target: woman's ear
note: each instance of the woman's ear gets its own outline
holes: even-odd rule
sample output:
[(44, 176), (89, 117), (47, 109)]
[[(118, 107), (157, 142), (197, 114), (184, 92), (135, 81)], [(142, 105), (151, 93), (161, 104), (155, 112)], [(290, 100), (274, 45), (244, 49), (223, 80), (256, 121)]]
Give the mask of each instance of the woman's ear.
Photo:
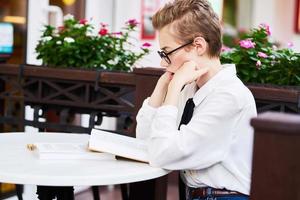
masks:
[(193, 44), (196, 49), (198, 56), (200, 56), (204, 55), (208, 47), (207, 43), (203, 37), (196, 37), (194, 40)]

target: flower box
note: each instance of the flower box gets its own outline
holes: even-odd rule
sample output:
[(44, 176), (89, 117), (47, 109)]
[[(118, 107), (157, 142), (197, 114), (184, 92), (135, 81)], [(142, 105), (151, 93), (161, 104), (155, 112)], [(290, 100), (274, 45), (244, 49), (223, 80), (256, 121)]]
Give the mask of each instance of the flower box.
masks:
[[(281, 86), (266, 84), (255, 84), (247, 83), (246, 86), (250, 89), (254, 96), (256, 103), (258, 112), (268, 111), (272, 110), (273, 111), (287, 112), (294, 113), (300, 113), (300, 86)], [(163, 70), (147, 68), (142, 68), (140, 69), (136, 69), (134, 70), (137, 80), (136, 82), (137, 90), (142, 83), (142, 82), (147, 81), (147, 85), (151, 86), (151, 88), (146, 90), (144, 93), (149, 93), (147, 90), (151, 90), (154, 88), (156, 82), (159, 77), (163, 72)], [(139, 96), (143, 92), (138, 92)], [(146, 95), (141, 95), (144, 96)]]
[[(2, 65), (0, 68), (0, 80), (6, 84), (11, 85), (9, 91), (2, 91), (0, 94), (0, 100), (12, 101), (19, 100), (24, 101), (24, 104), (33, 107), (35, 111), (34, 115), (35, 119), (33, 121), (27, 120), (24, 121), (25, 125), (31, 125), (41, 128), (54, 128), (63, 129), (69, 132), (88, 132), (94, 125), (101, 124), (102, 116), (112, 116), (121, 117), (126, 125), (125, 130), (119, 130), (120, 132), (124, 131), (133, 134), (133, 117), (135, 110), (134, 102), (135, 84), (135, 77), (133, 73), (125, 72), (100, 71), (63, 68), (54, 68), (24, 65)], [(79, 127), (72, 125), (68, 126), (68, 116), (75, 113), (82, 114), (91, 114), (89, 128)], [(60, 113), (60, 121), (57, 127), (53, 124), (40, 122), (39, 118), (43, 118), (45, 113), (51, 110), (53, 110)], [(10, 119), (12, 122), (17, 120)]]
[(246, 84), (247, 86), (251, 91), (255, 98), (257, 108), (258, 112), (270, 111), (270, 110), (274, 111), (294, 113), (300, 113), (300, 87), (296, 86), (280, 86), (264, 84), (252, 84), (248, 83), (250, 84)]
[[(12, 86), (7, 90), (0, 91), (0, 101), (23, 101), (25, 105), (30, 105), (34, 110), (34, 120), (15, 119), (9, 111), (6, 116), (1, 117), (2, 122), (13, 123), (18, 123), (21, 121), (26, 125), (30, 125), (41, 128), (63, 129), (68, 132), (87, 132), (97, 124), (101, 124), (103, 116), (113, 116), (120, 119), (118, 132), (128, 134), (134, 136), (135, 123), (135, 115), (142, 104), (143, 100), (150, 95), (159, 77), (164, 71), (157, 68), (138, 68), (131, 72), (94, 71), (92, 70), (66, 69), (32, 66), (27, 65), (22, 67), (18, 65), (0, 65), (0, 82)], [(300, 88), (258, 84), (246, 84), (254, 96), (256, 101), (258, 112), (261, 112), (269, 110), (294, 113), (300, 113)], [(90, 114), (90, 118), (89, 127), (82, 127), (69, 124), (68, 117), (75, 113), (82, 114)], [(45, 118), (44, 113), (51, 110), (59, 113), (60, 119), (56, 124), (48, 122), (41, 122), (40, 118)]]

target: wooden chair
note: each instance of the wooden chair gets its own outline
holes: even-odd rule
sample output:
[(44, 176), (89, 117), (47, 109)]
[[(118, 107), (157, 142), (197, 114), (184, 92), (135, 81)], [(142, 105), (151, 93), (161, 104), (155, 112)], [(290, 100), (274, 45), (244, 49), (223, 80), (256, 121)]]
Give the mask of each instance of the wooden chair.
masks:
[(276, 200), (289, 199), (300, 200), (300, 161), (299, 157), (300, 149), (300, 115), (294, 115), (288, 114), (267, 112), (260, 115), (256, 118), (251, 120), (251, 124), (255, 130), (252, 177), (250, 197), (251, 200), (264, 200), (269, 199)]

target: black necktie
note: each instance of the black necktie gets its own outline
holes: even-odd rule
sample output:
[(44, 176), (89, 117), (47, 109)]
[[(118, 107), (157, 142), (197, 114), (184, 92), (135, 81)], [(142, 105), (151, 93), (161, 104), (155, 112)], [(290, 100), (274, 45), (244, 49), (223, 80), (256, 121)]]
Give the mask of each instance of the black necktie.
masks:
[[(189, 98), (186, 103), (184, 109), (181, 119), (178, 129), (179, 130), (180, 130), (180, 126), (183, 124), (185, 125), (189, 123), (192, 117), (195, 105), (192, 98)], [(179, 182), (179, 199), (181, 200), (185, 200), (186, 196), (185, 187), (186, 187), (182, 180), (181, 181), (180, 174), (178, 178)]]
[(180, 123), (179, 124), (178, 130), (180, 130), (180, 126), (183, 124), (185, 125), (189, 123), (192, 117), (195, 105), (192, 98), (189, 98), (186, 103), (184, 109), (181, 119)]

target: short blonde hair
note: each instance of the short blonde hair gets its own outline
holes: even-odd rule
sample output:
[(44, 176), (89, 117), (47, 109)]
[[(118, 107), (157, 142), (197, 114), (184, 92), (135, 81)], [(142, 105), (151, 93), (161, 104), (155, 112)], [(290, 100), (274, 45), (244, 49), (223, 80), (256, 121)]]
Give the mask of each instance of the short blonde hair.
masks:
[(220, 55), (222, 45), (221, 32), (221, 27), (219, 19), (217, 15), (213, 10), (210, 4), (207, 0), (175, 0), (166, 4), (159, 10), (155, 14), (152, 19), (152, 24), (155, 29), (159, 30), (168, 25), (174, 22), (172, 28), (174, 28), (175, 37), (181, 42), (186, 43), (193, 41), (193, 39), (200, 36), (204, 38), (208, 43), (208, 55), (212, 57), (219, 57)]

